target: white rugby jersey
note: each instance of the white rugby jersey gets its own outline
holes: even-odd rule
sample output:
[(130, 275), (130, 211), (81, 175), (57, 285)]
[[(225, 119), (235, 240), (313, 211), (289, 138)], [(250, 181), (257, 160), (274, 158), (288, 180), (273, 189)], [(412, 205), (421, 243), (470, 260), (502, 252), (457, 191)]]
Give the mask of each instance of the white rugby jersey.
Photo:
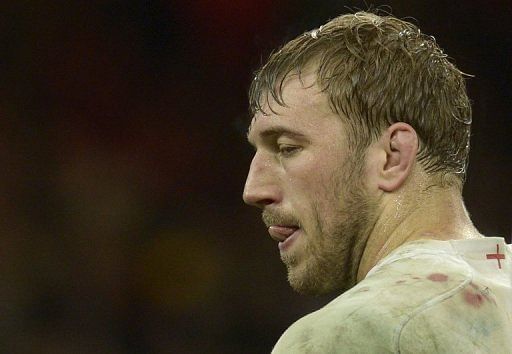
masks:
[(274, 348), (273, 353), (455, 353), (512, 353), (512, 247), (499, 237), (488, 237), (480, 239), (441, 241), (433, 240), (420, 240), (407, 243), (395, 250), (376, 265), (361, 282), (335, 299), (324, 307), (300, 319), (285, 331)]

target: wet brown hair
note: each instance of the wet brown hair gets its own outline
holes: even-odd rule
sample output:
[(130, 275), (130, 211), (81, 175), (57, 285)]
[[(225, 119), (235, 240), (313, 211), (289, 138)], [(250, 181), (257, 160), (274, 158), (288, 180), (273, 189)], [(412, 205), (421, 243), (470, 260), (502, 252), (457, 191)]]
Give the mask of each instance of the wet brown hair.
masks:
[(249, 91), (249, 97), (251, 113), (264, 112), (270, 95), (277, 104), (286, 106), (282, 96), (283, 82), (291, 75), (301, 75), (301, 71), (312, 64), (316, 71), (318, 85), (328, 97), (332, 111), (346, 118), (351, 146), (358, 151), (364, 150), (390, 125), (396, 122), (406, 122), (415, 129), (420, 139), (418, 159), (427, 173), (443, 176), (442, 183), (462, 185), (466, 170), (468, 156), (471, 121), (471, 108), (463, 78), (464, 74), (451, 63), (432, 37), (423, 34), (417, 26), (389, 15), (383, 16), (366, 12), (338, 16), (319, 28), (297, 37), (272, 54), (266, 63), (256, 73)]

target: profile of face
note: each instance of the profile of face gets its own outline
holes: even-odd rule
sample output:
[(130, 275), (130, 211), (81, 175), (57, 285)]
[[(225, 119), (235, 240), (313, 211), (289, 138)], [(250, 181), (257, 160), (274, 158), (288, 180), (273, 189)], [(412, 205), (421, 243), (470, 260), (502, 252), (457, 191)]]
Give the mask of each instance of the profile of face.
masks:
[(285, 80), (283, 91), (284, 107), (269, 99), (266, 114), (258, 113), (253, 117), (248, 134), (248, 139), (256, 151), (252, 160), (246, 182), (243, 197), (246, 203), (262, 209), (262, 215), (271, 237), (277, 241), (281, 257), (288, 270), (288, 279), (292, 287), (300, 293), (320, 294), (335, 290), (346, 290), (355, 284), (358, 266), (370, 224), (376, 212), (376, 203), (366, 190), (364, 155), (351, 150), (348, 142), (346, 126), (340, 117), (332, 112), (327, 97), (315, 83), (316, 77), (314, 73), (302, 73), (301, 78), (291, 76)]

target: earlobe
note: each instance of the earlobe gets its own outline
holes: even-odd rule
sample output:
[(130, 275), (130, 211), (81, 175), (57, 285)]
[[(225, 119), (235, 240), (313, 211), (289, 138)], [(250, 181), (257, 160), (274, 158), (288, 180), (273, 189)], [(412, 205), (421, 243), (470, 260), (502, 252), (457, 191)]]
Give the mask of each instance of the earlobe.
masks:
[(385, 151), (385, 160), (380, 169), (378, 187), (385, 192), (393, 192), (401, 187), (411, 173), (415, 162), (418, 149), (418, 138), (414, 129), (408, 124), (400, 122), (392, 125), (384, 132), (381, 138), (381, 145)]

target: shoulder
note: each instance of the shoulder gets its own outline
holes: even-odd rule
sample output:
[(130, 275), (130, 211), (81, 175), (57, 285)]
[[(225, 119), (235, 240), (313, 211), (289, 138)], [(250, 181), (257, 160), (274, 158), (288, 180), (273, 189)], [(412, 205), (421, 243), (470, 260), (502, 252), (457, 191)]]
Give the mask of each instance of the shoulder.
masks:
[[(413, 259), (401, 259), (381, 267), (370, 276), (323, 308), (297, 321), (284, 333), (274, 348), (274, 353), (366, 353), (370, 352), (387, 353), (398, 352), (402, 347), (405, 353), (414, 341), (414, 336), (420, 329), (422, 322), (412, 320), (426, 308), (440, 304), (454, 293), (460, 292), (469, 282), (470, 275), (463, 264), (452, 264), (448, 261), (439, 262), (439, 256), (432, 257), (413, 257)], [(407, 331), (402, 331), (407, 325)]]
[(345, 304), (341, 306), (323, 308), (302, 318), (289, 327), (281, 337), (274, 348), (273, 353), (366, 353), (370, 352), (389, 353), (392, 346), (390, 341), (391, 336), (388, 330), (394, 325), (384, 326), (377, 319), (377, 315), (373, 310), (374, 306), (365, 306), (354, 304)]

